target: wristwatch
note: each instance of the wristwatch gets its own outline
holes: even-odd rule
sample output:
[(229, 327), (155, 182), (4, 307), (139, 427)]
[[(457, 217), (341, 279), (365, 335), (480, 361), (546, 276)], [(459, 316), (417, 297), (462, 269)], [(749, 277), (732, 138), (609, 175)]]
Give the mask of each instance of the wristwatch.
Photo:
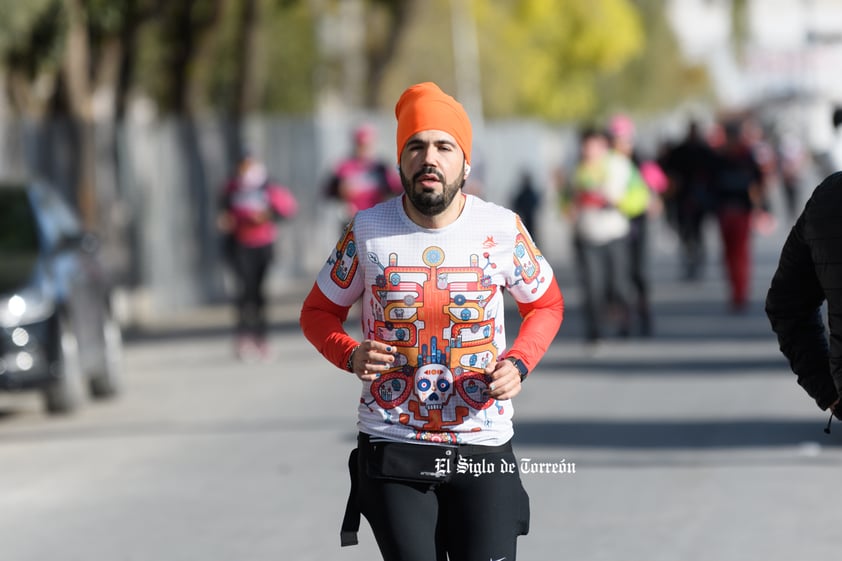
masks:
[(521, 383), (525, 380), (529, 372), (528, 368), (526, 366), (523, 361), (515, 357), (506, 357), (506, 360), (509, 360), (517, 369), (520, 375)]

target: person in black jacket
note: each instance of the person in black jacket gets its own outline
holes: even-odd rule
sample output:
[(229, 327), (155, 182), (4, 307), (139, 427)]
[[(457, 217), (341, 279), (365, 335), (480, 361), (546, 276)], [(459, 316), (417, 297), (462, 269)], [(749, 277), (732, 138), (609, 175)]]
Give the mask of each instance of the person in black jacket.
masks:
[[(781, 351), (788, 360), (799, 384), (822, 410), (830, 409), (838, 418), (842, 418), (842, 408), (837, 408), (842, 380), (842, 246), (839, 242), (842, 237), (842, 171), (829, 176), (816, 188), (785, 242), (776, 271), (767, 294), (765, 309), (773, 330), (777, 336)], [(820, 309), (826, 300), (827, 304), (828, 323), (830, 330), (829, 339)]]
[(677, 145), (667, 150), (662, 158), (661, 166), (669, 178), (670, 187), (665, 194), (668, 211), (673, 218), (680, 243), (682, 274), (684, 280), (692, 281), (702, 278), (705, 261), (705, 242), (703, 233), (705, 220), (713, 210), (713, 190), (714, 180), (712, 172), (715, 168), (716, 155), (713, 149), (705, 138), (700, 124), (695, 121), (690, 121), (685, 138)]

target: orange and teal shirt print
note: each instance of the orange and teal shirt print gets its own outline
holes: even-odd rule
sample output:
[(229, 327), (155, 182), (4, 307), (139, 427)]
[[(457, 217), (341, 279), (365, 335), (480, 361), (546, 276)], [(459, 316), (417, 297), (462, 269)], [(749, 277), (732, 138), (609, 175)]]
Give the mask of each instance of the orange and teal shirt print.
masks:
[(541, 297), (553, 278), (553, 272), (515, 213), (468, 194), (462, 216), (445, 228), (429, 230), (414, 224), (405, 213), (399, 197), (355, 215), (318, 277), (318, 286), (328, 299), (343, 307), (362, 299), (361, 324), (363, 337), (387, 343), (397, 350), (394, 366), (373, 382), (363, 384), (359, 407), (359, 430), (392, 439), (448, 443), (501, 444), (512, 438), (512, 402), (487, 398), (488, 381), (484, 371), (506, 348), (503, 289), (519, 302), (534, 302)]

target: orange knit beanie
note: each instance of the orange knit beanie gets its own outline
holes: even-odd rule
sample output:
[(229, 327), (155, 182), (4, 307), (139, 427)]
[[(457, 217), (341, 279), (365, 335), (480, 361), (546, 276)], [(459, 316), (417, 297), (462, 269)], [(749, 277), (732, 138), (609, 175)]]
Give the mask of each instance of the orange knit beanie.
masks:
[(442, 130), (453, 136), (465, 155), (466, 160), (469, 165), (472, 142), (472, 130), (469, 118), (462, 105), (452, 97), (446, 94), (433, 82), (425, 82), (410, 87), (403, 92), (396, 105), (395, 112), (397, 119), (397, 157), (399, 162), (404, 147), (409, 138), (420, 131), (429, 130)]

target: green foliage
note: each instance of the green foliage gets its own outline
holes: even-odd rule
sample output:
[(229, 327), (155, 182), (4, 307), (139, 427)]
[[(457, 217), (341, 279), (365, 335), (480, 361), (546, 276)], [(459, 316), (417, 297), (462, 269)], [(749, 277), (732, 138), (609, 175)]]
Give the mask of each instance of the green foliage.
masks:
[(524, 114), (554, 120), (577, 119), (594, 111), (595, 105), (595, 88), (599, 77), (620, 68), (643, 47), (644, 36), (640, 19), (634, 5), (627, 0), (501, 0), (497, 2), (474, 2), (479, 29), (486, 111), (489, 116)]
[(682, 58), (680, 49), (671, 27), (665, 17), (665, 0), (637, 0), (637, 5), (645, 25), (645, 47), (621, 69), (600, 78), (595, 93), (597, 101), (594, 116), (604, 118), (620, 109), (639, 114), (656, 112), (664, 108), (673, 107), (690, 98), (703, 98), (711, 95), (707, 73), (703, 66), (688, 65)]
[[(645, 111), (673, 105), (687, 96), (705, 95), (707, 78), (703, 69), (685, 65), (664, 14), (664, 0), (465, 0), (470, 3), (478, 34), (484, 111), (490, 118), (528, 116), (556, 121), (595, 119), (614, 108)], [(85, 0), (93, 72), (106, 46), (132, 36), (128, 74), (132, 92), (154, 100), (160, 113), (189, 110), (223, 111), (235, 106), (243, 73), (240, 69), (243, 0)], [(349, 57), (326, 55), (317, 32), (327, 11), (335, 16), (340, 0), (257, 0), (256, 41), (249, 46), (248, 111), (301, 113), (313, 111), (322, 86), (341, 92)], [(363, 0), (366, 37), (361, 55), (366, 62), (365, 91), (349, 102), (390, 109), (398, 92), (413, 81), (434, 80), (450, 91), (455, 90), (451, 0)], [(58, 73), (64, 46), (63, 0), (0, 0), (0, 60), (19, 83)], [(745, 11), (744, 2), (735, 1), (737, 15)]]
[(137, 92), (150, 98), (160, 105), (167, 97), (171, 78), (166, 71), (167, 66), (166, 62), (169, 49), (168, 43), (162, 39), (164, 22), (159, 18), (157, 18), (143, 27), (139, 32), (138, 42), (140, 46), (137, 53), (136, 60)]
[(15, 73), (29, 80), (34, 80), (43, 72), (54, 72), (58, 67), (63, 45), (64, 28), (65, 24), (63, 11), (58, 0), (35, 0), (23, 4), (14, 0), (0, 0), (0, 54), (6, 71)]
[(263, 20), (261, 49), (264, 54), (264, 79), (257, 98), (261, 107), (270, 112), (301, 113), (313, 111), (317, 96), (315, 90), (314, 70), (318, 63), (318, 49), (313, 15), (305, 2), (292, 2), (288, 0), (279, 5), (266, 10)]
[(409, 12), (408, 21), (396, 50), (393, 62), (385, 73), (384, 80), (380, 87), (379, 95), (382, 111), (392, 111), (397, 100), (403, 90), (410, 84), (426, 81), (434, 81), (446, 91), (456, 93), (451, 24), (451, 0), (406, 0), (412, 3)]
[(87, 0), (88, 20), (89, 27), (99, 34), (103, 35), (119, 33), (129, 14), (128, 0)]
[[(162, 16), (149, 21), (141, 31), (141, 46), (138, 59), (138, 89), (153, 99), (161, 112), (165, 113), (177, 108), (175, 87), (179, 87), (172, 74), (174, 60), (181, 56), (191, 56), (187, 67), (192, 95), (190, 102), (194, 109), (221, 112), (231, 107), (238, 75), (238, 52), (236, 46), (242, 1), (223, 3), (221, 11), (214, 20), (210, 8), (215, 0), (194, 0), (194, 9), (190, 16), (192, 24), (191, 53), (185, 52), (186, 32), (183, 25), (184, 16), (169, 8), (164, 10)], [(276, 112), (303, 112), (312, 110), (315, 97), (312, 76), (317, 51), (312, 18), (306, 2), (288, 0), (258, 1), (257, 41), (254, 47), (253, 76), (255, 92), (253, 110)]]
[(60, 6), (53, 0), (0, 0), (0, 52), (20, 45), (28, 40), (32, 30), (48, 11), (58, 10)]

